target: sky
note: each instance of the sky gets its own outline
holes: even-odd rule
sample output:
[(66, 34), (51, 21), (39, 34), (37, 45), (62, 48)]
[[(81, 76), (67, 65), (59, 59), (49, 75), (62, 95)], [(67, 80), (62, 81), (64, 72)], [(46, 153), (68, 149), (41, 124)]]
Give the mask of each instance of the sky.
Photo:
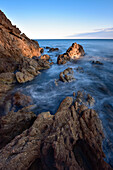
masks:
[(113, 0), (0, 0), (0, 8), (12, 22), (15, 25), (30, 38), (35, 39), (74, 39), (81, 38), (79, 39), (94, 38), (99, 38), (97, 39), (104, 38), (108, 38), (113, 39)]

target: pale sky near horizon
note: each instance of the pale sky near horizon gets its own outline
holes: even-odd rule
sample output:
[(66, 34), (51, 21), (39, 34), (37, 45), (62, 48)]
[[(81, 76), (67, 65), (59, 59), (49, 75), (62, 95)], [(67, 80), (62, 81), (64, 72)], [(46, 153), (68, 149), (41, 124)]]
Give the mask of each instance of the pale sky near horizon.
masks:
[(84, 38), (82, 39), (89, 38), (112, 38), (113, 40), (113, 0), (58, 0), (6, 0), (0, 0), (0, 8), (12, 22), (15, 25), (30, 38), (37, 39), (59, 39)]

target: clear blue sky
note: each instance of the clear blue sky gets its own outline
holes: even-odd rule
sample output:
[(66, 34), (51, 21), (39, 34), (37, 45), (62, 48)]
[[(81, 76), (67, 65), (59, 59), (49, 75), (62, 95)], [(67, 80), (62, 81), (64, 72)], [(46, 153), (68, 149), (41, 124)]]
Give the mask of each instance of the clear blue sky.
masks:
[[(31, 38), (39, 39), (42, 38), (92, 38), (92, 36), (95, 38), (100, 38), (98, 37), (105, 38), (113, 38), (113, 0), (0, 0), (0, 7), (1, 9), (7, 16), (12, 22), (14, 24), (18, 26), (21, 30), (23, 32), (28, 36)], [(99, 32), (101, 32), (101, 37), (99, 34)]]

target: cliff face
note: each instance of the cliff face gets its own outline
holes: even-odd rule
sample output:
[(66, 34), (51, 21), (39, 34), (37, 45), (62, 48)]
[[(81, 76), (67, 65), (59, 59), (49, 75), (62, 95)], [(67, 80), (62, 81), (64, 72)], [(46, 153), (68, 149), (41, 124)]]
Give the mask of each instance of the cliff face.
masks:
[(38, 42), (30, 39), (24, 34), (22, 34), (20, 30), (15, 26), (13, 26), (11, 22), (5, 15), (1, 10), (0, 13), (0, 61), (1, 65), (0, 69), (0, 73), (2, 72), (6, 72), (10, 71), (10, 72), (15, 70), (18, 64), (20, 64), (21, 60), (23, 57), (27, 57), (31, 58), (34, 56), (39, 56), (40, 54), (39, 50), (39, 46)]

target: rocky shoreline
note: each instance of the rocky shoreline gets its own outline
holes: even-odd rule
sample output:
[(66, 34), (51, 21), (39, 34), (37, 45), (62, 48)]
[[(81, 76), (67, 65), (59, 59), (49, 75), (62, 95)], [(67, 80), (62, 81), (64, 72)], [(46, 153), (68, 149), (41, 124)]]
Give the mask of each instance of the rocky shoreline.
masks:
[[(90, 105), (94, 104), (94, 98), (88, 94), (78, 91), (77, 94), (73, 93), (73, 97), (66, 97), (61, 103), (55, 115), (51, 115), (49, 111), (41, 113), (37, 116), (32, 112), (33, 103), (31, 97), (18, 92), (10, 96), (7, 96), (8, 91), (15, 87), (16, 83), (24, 83), (32, 80), (40, 74), (40, 70), (49, 69), (53, 63), (49, 55), (44, 54), (44, 49), (39, 46), (38, 42), (30, 39), (15, 26), (9, 20), (1, 10), (0, 12), (0, 59), (1, 64), (0, 69), (0, 110), (6, 114), (6, 115), (0, 117), (0, 169), (3, 170), (5, 169), (10, 170), (18, 169), (23, 170), (27, 169), (31, 170), (33, 169), (48, 170), (59, 169), (57, 170), (70, 169), (82, 169), (86, 170), (91, 169), (99, 169), (97, 170), (106, 169), (113, 169), (104, 160), (105, 156), (102, 149), (102, 141), (104, 137), (102, 126), (101, 122), (96, 111), (90, 108)], [(57, 64), (64, 64), (68, 61), (72, 60), (76, 60), (85, 55), (83, 47), (77, 43), (73, 43), (65, 53), (58, 56), (57, 60)], [(60, 73), (58, 81), (69, 82), (75, 80), (72, 68), (68, 68)], [(58, 51), (58, 48), (44, 47), (51, 52)], [(92, 64), (103, 64), (98, 61), (93, 61)], [(77, 71), (83, 72), (83, 68), (77, 68)], [(59, 85), (57, 81), (55, 85)], [(7, 103), (6, 98), (8, 98)]]

